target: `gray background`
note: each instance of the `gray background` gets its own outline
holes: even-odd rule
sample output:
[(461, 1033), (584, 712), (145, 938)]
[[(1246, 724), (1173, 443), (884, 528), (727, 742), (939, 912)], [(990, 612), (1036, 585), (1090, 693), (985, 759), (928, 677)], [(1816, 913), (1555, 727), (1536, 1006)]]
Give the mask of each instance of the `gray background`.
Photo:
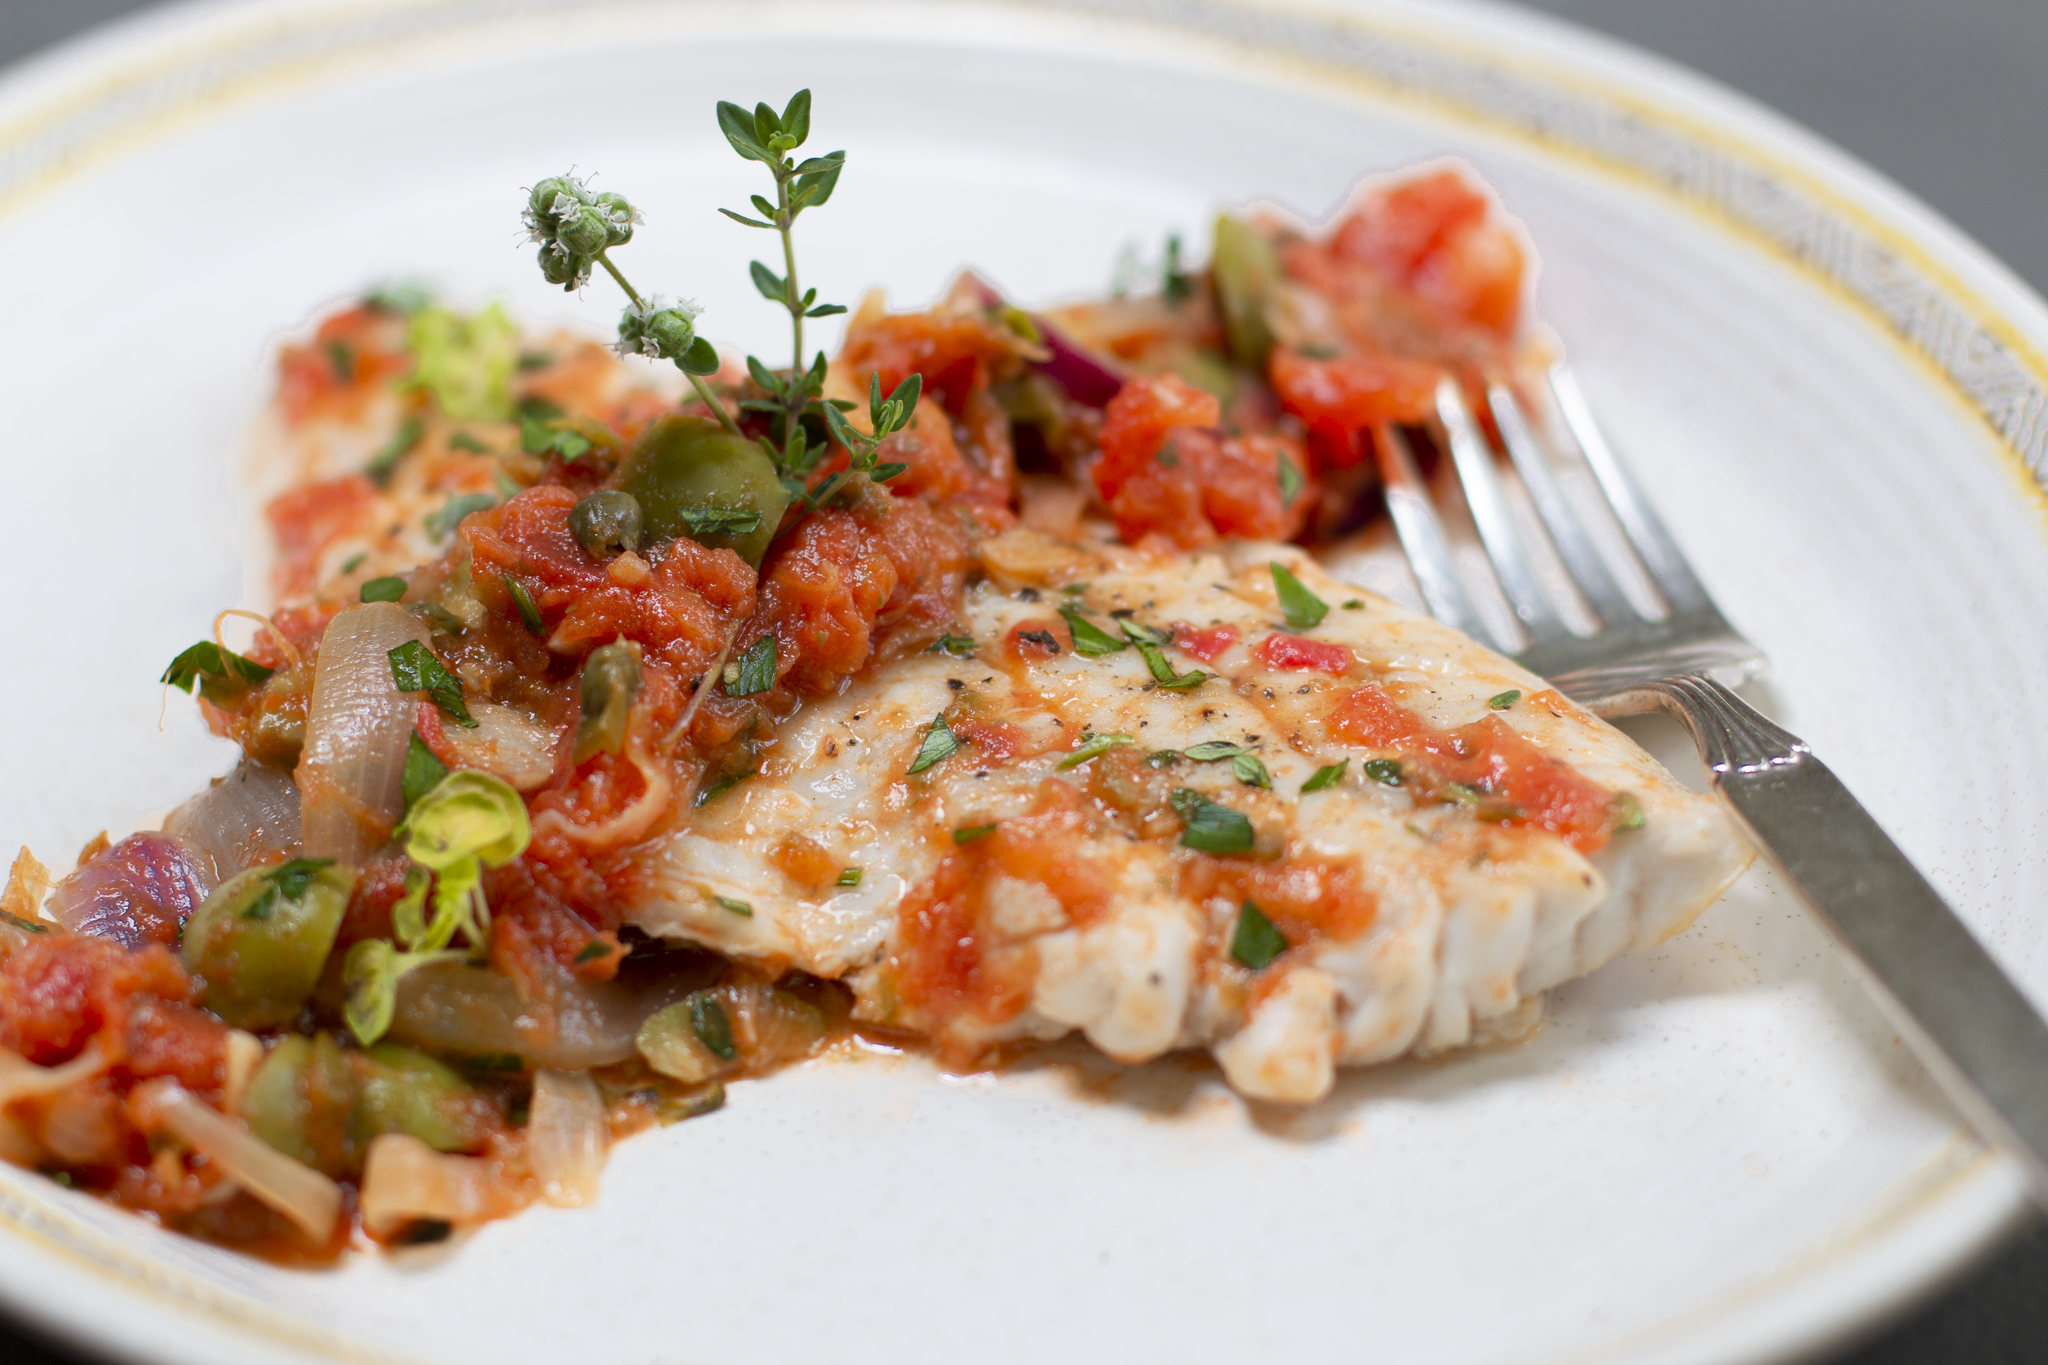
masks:
[[(1767, 103), (1844, 147), (1924, 199), (1999, 256), (2037, 290), (2048, 293), (2048, 19), (2048, 0), (1531, 0), (1530, 5), (1672, 58)], [(2048, 1228), (2038, 1223), (1951, 1289), (1839, 1360), (1838, 1365), (2033, 1365), (2048, 1361)], [(0, 0), (0, 66), (97, 23), (148, 7), (154, 0)], [(0, 1360), (15, 1365), (71, 1365), (75, 1356), (20, 1336), (0, 1322)]]

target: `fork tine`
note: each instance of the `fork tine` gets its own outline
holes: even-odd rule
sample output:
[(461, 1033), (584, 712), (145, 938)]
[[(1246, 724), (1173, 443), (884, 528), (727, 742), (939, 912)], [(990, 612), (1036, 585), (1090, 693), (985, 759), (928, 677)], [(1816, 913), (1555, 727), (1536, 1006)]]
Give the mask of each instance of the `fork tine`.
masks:
[(1385, 494), (1390, 519), (1432, 616), (1474, 637), (1489, 635), (1457, 575), (1448, 537), (1417, 469), (1407, 438), (1392, 424), (1383, 424), (1373, 429), (1374, 443), (1386, 488)]
[(1436, 411), (1479, 535), (1507, 601), (1534, 645), (1563, 638), (1570, 633), (1539, 584), (1522, 545), (1502, 489), (1492, 453), (1456, 381), (1447, 376), (1438, 382)]
[(1721, 615), (1638, 486), (1612, 453), (1594, 420), (1574, 375), (1563, 361), (1556, 362), (1547, 370), (1547, 384), (1567, 432), (1591, 469), (1623, 529), (1660, 592), (1669, 603), (1674, 618), (1708, 616), (1719, 622)]
[(1511, 386), (1495, 381), (1486, 390), (1489, 410), (1542, 523), (1573, 581), (1604, 627), (1613, 627), (1640, 621), (1640, 615), (1619, 588), (1575, 511), (1571, 508)]

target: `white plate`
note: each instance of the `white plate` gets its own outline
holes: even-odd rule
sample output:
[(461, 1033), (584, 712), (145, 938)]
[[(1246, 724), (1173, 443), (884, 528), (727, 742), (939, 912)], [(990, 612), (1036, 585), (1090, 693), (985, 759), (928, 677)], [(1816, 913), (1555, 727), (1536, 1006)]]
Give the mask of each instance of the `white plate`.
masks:
[[(710, 103), (816, 89), (820, 143), (852, 149), (840, 195), (802, 228), (807, 278), (844, 301), (872, 282), (915, 302), (969, 262), (1029, 300), (1098, 290), (1122, 244), (1204, 234), (1213, 207), (1262, 194), (1319, 215), (1359, 172), (1449, 151), (1471, 158), (1528, 224), (1545, 262), (1540, 298), (1608, 425), (1730, 614), (1775, 660), (1759, 699), (1834, 764), (2038, 1000), (2046, 997), (2048, 570), (2040, 486), (2048, 313), (2007, 274), (1924, 209), (1820, 143), (1694, 78), (1533, 18), (1459, 5), (1257, 10), (1198, 0), (1089, 6), (545, 4), (533, 0), (311, 1), (174, 10), (24, 68), (0, 90), (1, 394), (5, 394), (8, 639), (0, 825), (50, 856), (179, 797), (228, 762), (179, 697), (159, 727), (155, 673), (229, 600), (261, 601), (237, 540), (251, 510), (239, 471), (276, 337), (367, 281), (423, 273), (459, 299), (504, 292), (527, 317), (604, 328), (613, 300), (546, 291), (516, 237), (519, 186), (573, 163), (632, 193), (650, 219), (629, 260), (640, 281), (706, 301), (715, 337), (769, 349), (779, 335), (742, 268), (758, 243), (710, 211), (755, 187), (714, 133)], [(1523, 1048), (1350, 1075), (1331, 1102), (1298, 1118), (1249, 1113), (1206, 1072), (1164, 1065), (1118, 1080), (1079, 1064), (952, 1080), (907, 1059), (823, 1063), (735, 1089), (727, 1112), (623, 1144), (594, 1211), (534, 1211), (448, 1247), (291, 1274), (178, 1239), (18, 1170), (0, 1173), (0, 1289), (11, 1308), (112, 1352), (157, 1360), (777, 1361), (820, 1350), (848, 1360), (1246, 1359), (1675, 1362), (1773, 1359), (1835, 1339), (1929, 1287), (2016, 1216), (2017, 1176), (1971, 1143), (1797, 909), (1757, 874), (1673, 943), (1558, 993), (1548, 1030)]]

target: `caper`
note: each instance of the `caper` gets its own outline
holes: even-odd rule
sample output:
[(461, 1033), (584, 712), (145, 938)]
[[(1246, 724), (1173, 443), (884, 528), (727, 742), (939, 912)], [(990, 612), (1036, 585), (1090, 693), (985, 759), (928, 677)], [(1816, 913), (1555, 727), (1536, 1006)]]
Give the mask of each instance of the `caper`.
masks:
[(631, 704), (643, 681), (639, 656), (632, 644), (621, 641), (595, 649), (586, 662), (581, 685), (581, 714), (573, 757), (578, 764), (599, 752), (618, 753), (623, 745)]
[(206, 982), (206, 1006), (230, 1024), (248, 1029), (289, 1023), (315, 991), (357, 878), (352, 870), (323, 859), (295, 859), (284, 864), (248, 869), (219, 886), (185, 925), (181, 948), (186, 965)]
[(650, 424), (637, 439), (621, 466), (621, 486), (638, 499), (644, 518), (643, 536), (650, 545), (687, 537), (707, 546), (729, 548), (757, 566), (778, 528), (790, 496), (772, 463), (756, 443), (728, 433), (712, 418), (673, 413)]
[(569, 516), (569, 526), (578, 543), (593, 559), (602, 560), (620, 551), (638, 551), (642, 539), (643, 517), (641, 505), (632, 493), (616, 489), (604, 489), (590, 495), (574, 505)]

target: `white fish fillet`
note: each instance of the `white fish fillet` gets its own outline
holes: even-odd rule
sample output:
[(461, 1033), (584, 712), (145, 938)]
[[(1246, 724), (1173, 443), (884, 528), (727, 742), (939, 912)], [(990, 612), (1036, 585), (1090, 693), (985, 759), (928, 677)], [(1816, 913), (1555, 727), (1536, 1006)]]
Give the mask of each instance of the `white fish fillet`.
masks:
[[(1079, 1031), (1110, 1057), (1135, 1063), (1177, 1048), (1210, 1048), (1234, 1088), (1257, 1099), (1307, 1103), (1329, 1092), (1337, 1068), (1438, 1051), (1527, 1029), (1541, 992), (1680, 930), (1742, 871), (1751, 855), (1715, 802), (1684, 789), (1634, 743), (1500, 656), (1435, 621), (1332, 579), (1294, 547), (1238, 543), (1216, 552), (1164, 558), (1106, 544), (1082, 549), (1021, 530), (984, 545), (990, 578), (970, 590), (964, 613), (979, 656), (921, 653), (886, 664), (784, 723), (758, 774), (708, 803), (649, 855), (651, 892), (628, 917), (646, 932), (849, 982), (863, 1018), (931, 1033), (955, 1052)], [(1251, 748), (1271, 775), (1270, 791), (1245, 784), (1227, 762), (1178, 762), (1158, 782), (1193, 789), (1252, 818), (1263, 854), (1287, 850), (1271, 871), (1364, 888), (1370, 906), (1253, 974), (1229, 955), (1238, 897), (1186, 894), (1188, 864), (1218, 860), (1180, 848), (1181, 817), (1143, 802), (1074, 830), (1069, 848), (1093, 870), (1095, 897), (1085, 915), (1046, 882), (1008, 872), (985, 874), (971, 938), (979, 961), (1026, 993), (997, 1014), (921, 1010), (903, 1001), (904, 897), (960, 851), (954, 831), (1024, 817), (1050, 780), (1101, 796), (1101, 762), (1058, 769), (1085, 733), (1132, 735), (1134, 753), (1222, 741)], [(1470, 804), (1417, 805), (1408, 789), (1367, 779), (1361, 751), (1328, 733), (1335, 701), (1367, 681), (1382, 685), (1433, 726), (1450, 731), (1491, 714), (1595, 784), (1636, 797), (1645, 820), (1587, 856), (1542, 828), (1485, 820)], [(1191, 691), (1160, 690), (1136, 650), (1018, 662), (1000, 644), (1017, 623), (1054, 620), (1060, 602), (1082, 603), (1092, 621), (1114, 630), (1117, 608), (1148, 625), (1234, 626), (1240, 640), (1209, 664), (1166, 647), (1173, 666), (1218, 674)], [(1269, 562), (1279, 560), (1333, 608), (1305, 637), (1348, 647), (1357, 661), (1346, 677), (1266, 668), (1251, 647), (1283, 627)], [(906, 776), (934, 715), (1007, 723), (1024, 753), (999, 762), (971, 743), (921, 775)], [(789, 873), (791, 846), (862, 872), (858, 886), (802, 885)], [(1322, 792), (1297, 795), (1312, 773), (1350, 757), (1345, 779)], [(1514, 688), (1525, 699), (1496, 713), (1487, 700)]]

